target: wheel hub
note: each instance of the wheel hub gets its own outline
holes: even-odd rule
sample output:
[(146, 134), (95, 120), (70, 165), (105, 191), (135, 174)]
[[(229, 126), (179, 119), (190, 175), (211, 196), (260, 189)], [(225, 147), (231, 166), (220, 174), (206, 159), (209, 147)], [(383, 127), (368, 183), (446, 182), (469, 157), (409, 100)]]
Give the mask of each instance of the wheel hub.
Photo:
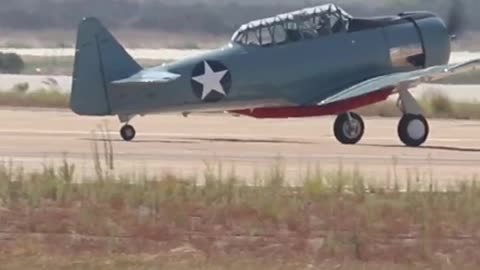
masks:
[(124, 134), (128, 137), (132, 137), (133, 135), (133, 131), (132, 130), (127, 128), (127, 129), (124, 130)]
[(136, 133), (135, 129), (131, 126), (129, 125), (125, 125), (127, 126), (122, 127), (120, 131), (121, 136), (125, 141), (129, 141), (133, 140), (136, 134)]
[(422, 121), (415, 119), (410, 122), (407, 127), (408, 136), (415, 140), (418, 140), (424, 137), (426, 132), (426, 128)]
[(361, 131), (361, 126), (358, 120), (354, 119), (352, 119), (348, 121), (345, 121), (343, 127), (343, 131), (346, 137), (350, 139), (354, 139), (358, 137), (360, 135)]

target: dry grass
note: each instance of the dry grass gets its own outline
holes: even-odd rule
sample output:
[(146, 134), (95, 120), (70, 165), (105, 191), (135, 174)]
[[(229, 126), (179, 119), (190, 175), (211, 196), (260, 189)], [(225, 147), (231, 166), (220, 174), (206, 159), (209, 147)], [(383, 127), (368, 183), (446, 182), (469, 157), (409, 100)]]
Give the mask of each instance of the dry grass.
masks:
[[(442, 93), (433, 91), (426, 94), (419, 99), (419, 102), (426, 116), (430, 118), (439, 118), (471, 120), (476, 120), (480, 119), (480, 102), (474, 101), (470, 102), (464, 101), (455, 101)], [(387, 101), (381, 102), (358, 110), (359, 113), (365, 116), (398, 117), (401, 117), (401, 112), (396, 107), (395, 102), (389, 100)]]
[[(390, 179), (380, 186), (357, 171), (346, 171), (340, 168), (329, 173), (314, 168), (304, 173), (301, 186), (288, 186), (281, 161), (267, 174), (258, 176), (248, 185), (232, 171), (226, 170), (220, 165), (207, 167), (204, 173), (206, 181), (204, 185), (196, 184), (195, 178), (182, 178), (168, 174), (149, 177), (146, 172), (118, 175), (114, 172), (115, 157), (109, 138), (101, 133), (104, 143), (94, 145), (93, 161), (97, 170), (94, 178), (79, 178), (75, 167), (66, 161), (60, 166), (45, 166), (43, 170), (31, 173), (5, 162), (0, 168), (0, 265), (6, 270), (31, 269), (41, 266), (48, 269), (204, 269), (423, 269), (472, 269), (480, 263), (480, 186), (475, 182), (465, 182), (443, 190), (437, 190), (435, 180), (416, 177), (409, 179)], [(399, 190), (398, 181), (407, 181), (406, 190)], [(422, 190), (418, 188), (423, 181), (428, 187)]]
[[(69, 108), (69, 94), (53, 87), (50, 89), (29, 90), (28, 83), (15, 85), (12, 89), (5, 91), (0, 91), (0, 106), (27, 107), (62, 108)], [(467, 119), (476, 120), (480, 119), (480, 103), (476, 101), (469, 102), (459, 101), (454, 101), (448, 97), (438, 92), (432, 92), (423, 96), (419, 101), (426, 115), (430, 118)], [(357, 110), (361, 115), (368, 116), (393, 117), (400, 117), (402, 113), (398, 110), (393, 101), (386, 101), (379, 103)]]
[(180, 270), (200, 269), (201, 270), (222, 270), (226, 269), (237, 270), (276, 270), (280, 269), (287, 270), (328, 270), (332, 269), (341, 270), (363, 269), (374, 270), (420, 270), (431, 269), (454, 270), (474, 270), (478, 269), (478, 265), (464, 265), (460, 267), (453, 264), (414, 264), (406, 265), (391, 263), (373, 263), (343, 260), (343, 261), (327, 260), (320, 262), (304, 258), (293, 258), (281, 260), (267, 257), (259, 258), (251, 257), (247, 257), (240, 255), (209, 258), (180, 254), (170, 253), (159, 253), (155, 255), (137, 255), (133, 256), (125, 255), (114, 255), (102, 257), (92, 256), (76, 256), (72, 257), (68, 256), (47, 257), (37, 260), (34, 256), (20, 259), (13, 257), (3, 262), (2, 266), (4, 270), (35, 270), (39, 269), (60, 270), (75, 270), (79, 269), (86, 270), (152, 270), (157, 269)]
[(65, 93), (57, 89), (41, 89), (29, 91), (28, 84), (20, 84), (15, 86), (10, 90), (4, 91), (0, 91), (0, 106), (25, 107), (57, 108), (67, 108), (69, 104), (70, 95)]

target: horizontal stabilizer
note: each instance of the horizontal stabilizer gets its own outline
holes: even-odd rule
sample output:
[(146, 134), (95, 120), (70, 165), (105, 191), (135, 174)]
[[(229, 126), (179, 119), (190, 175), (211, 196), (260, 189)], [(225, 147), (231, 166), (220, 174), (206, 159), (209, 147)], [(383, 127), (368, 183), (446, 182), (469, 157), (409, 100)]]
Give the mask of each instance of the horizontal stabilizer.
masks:
[(182, 76), (178, 74), (165, 71), (148, 71), (144, 72), (141, 72), (135, 75), (128, 78), (111, 82), (112, 84), (117, 85), (137, 84), (146, 83), (165, 83), (176, 80), (177, 79), (181, 77)]

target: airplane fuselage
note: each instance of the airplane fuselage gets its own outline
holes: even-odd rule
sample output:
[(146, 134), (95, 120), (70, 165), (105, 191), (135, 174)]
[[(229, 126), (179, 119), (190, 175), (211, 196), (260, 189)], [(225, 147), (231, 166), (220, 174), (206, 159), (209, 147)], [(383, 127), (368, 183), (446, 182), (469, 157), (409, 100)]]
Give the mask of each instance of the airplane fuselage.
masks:
[(342, 144), (357, 144), (366, 132), (363, 118), (352, 110), (385, 100), (391, 95), (398, 93), (399, 99), (398, 106), (403, 115), (396, 130), (400, 139), (406, 146), (417, 147), (425, 143), (429, 135), (429, 126), (422, 109), (409, 90), (422, 83), (431, 82), (480, 68), (480, 60), (450, 65), (450, 41), (460, 30), (461, 7), (453, 5), (447, 25), (437, 16), (428, 12), (407, 12), (388, 17), (366, 18), (355, 18), (333, 3), (294, 11), (249, 22), (239, 27), (228, 45), (204, 54), (149, 69), (143, 69), (128, 53), (106, 28), (95, 18), (85, 18), (78, 28), (70, 107), (76, 114), (94, 116), (117, 115), (124, 125), (119, 132), (124, 141), (132, 141), (137, 134), (130, 122), (137, 115), (172, 112), (187, 113), (221, 111), (258, 118), (283, 118), (337, 115), (333, 128), (334, 137)]
[[(443, 21), (437, 17), (428, 13), (415, 15), (410, 18), (384, 19), (359, 19), (351, 22), (353, 31), (332, 34), (311, 39), (265, 47), (257, 45), (239, 44), (232, 42), (226, 46), (208, 53), (185, 59), (161, 66), (141, 71), (143, 73), (167, 71), (182, 75), (179, 79), (161, 85), (145, 84), (135, 90), (114, 86), (110, 87), (112, 113), (122, 115), (146, 114), (167, 112), (224, 111), (264, 107), (311, 106), (317, 101), (349, 86), (373, 77), (401, 71), (408, 71), (448, 63), (450, 54), (450, 39)], [(194, 92), (203, 86), (194, 78), (200, 79), (206, 63), (210, 65), (220, 65), (228, 75), (227, 89), (223, 89), (225, 93), (211, 99)]]

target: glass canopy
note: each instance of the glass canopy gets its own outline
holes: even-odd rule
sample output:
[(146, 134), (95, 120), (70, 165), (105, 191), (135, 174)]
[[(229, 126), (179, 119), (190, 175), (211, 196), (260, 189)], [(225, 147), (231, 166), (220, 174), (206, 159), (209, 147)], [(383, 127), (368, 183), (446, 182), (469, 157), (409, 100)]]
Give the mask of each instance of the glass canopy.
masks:
[(260, 20), (252, 21), (241, 26), (234, 34), (232, 38), (232, 42), (249, 45), (266, 46), (278, 45), (291, 42), (307, 39), (311, 39), (335, 33), (348, 31), (349, 23), (352, 17), (342, 9), (333, 3), (319, 6), (295, 11)]

